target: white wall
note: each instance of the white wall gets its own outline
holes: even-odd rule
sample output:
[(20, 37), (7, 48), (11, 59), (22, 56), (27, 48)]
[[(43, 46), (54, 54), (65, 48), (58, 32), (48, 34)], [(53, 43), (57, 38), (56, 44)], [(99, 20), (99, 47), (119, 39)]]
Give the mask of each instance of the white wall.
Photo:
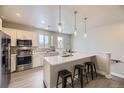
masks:
[[(11, 36), (12, 44), (12, 46), (16, 46), (16, 39), (32, 39), (33, 45), (34, 46), (38, 46), (39, 44), (39, 39), (38, 41), (39, 37), (39, 33), (40, 34), (51, 36), (54, 36), (54, 43), (53, 43), (56, 48), (57, 46), (57, 36), (59, 36), (59, 34), (51, 31), (52, 32), (48, 31), (34, 30), (30, 31), (24, 30), (15, 29), (11, 28), (6, 28), (4, 26), (2, 31), (6, 33)], [(63, 37), (64, 37), (64, 48), (66, 49), (67, 48), (71, 48), (71, 35), (65, 34), (60, 35)]]
[(110, 52), (112, 53), (111, 57), (116, 59), (120, 59), (120, 60), (124, 61), (124, 21), (122, 22), (118, 22), (97, 27), (93, 29), (88, 30), (88, 36), (89, 37), (85, 38), (83, 36), (84, 31), (79, 31), (78, 35), (76, 37), (72, 36), (72, 46), (74, 50), (82, 52), (90, 52), (88, 51), (93, 52), (91, 51), (100, 52)]

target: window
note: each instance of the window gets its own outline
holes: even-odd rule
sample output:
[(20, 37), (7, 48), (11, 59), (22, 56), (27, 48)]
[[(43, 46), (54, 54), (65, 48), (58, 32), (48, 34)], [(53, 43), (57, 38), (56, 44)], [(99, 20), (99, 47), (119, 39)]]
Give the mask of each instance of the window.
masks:
[(48, 48), (49, 46), (49, 40), (48, 36), (44, 36), (44, 41), (45, 39), (44, 44), (45, 42), (45, 48)]
[(42, 48), (48, 48), (49, 46), (49, 37), (46, 35), (39, 35), (39, 46)]
[(63, 37), (58, 37), (57, 40), (58, 48), (63, 48)]
[(44, 48), (44, 36), (43, 35), (39, 35), (39, 46), (42, 48)]
[(51, 36), (51, 46), (54, 46), (53, 42), (54, 44), (53, 40), (53, 36)]

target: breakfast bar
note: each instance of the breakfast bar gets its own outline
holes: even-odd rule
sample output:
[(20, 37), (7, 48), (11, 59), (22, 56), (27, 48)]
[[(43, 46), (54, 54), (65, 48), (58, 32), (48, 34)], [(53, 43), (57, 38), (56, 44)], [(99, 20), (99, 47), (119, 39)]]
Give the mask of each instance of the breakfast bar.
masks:
[(43, 79), (44, 85), (48, 88), (54, 88), (56, 85), (58, 71), (62, 70), (63, 69), (68, 69), (73, 75), (74, 69), (74, 65), (78, 64), (82, 64), (89, 61), (95, 62), (97, 70), (97, 74), (98, 73), (105, 75), (105, 77), (110, 78), (110, 63), (109, 58), (110, 60), (110, 55), (106, 53), (73, 53), (72, 55), (68, 56), (54, 56), (46, 57), (44, 58), (43, 67), (44, 65), (43, 70), (43, 77), (44, 75)]

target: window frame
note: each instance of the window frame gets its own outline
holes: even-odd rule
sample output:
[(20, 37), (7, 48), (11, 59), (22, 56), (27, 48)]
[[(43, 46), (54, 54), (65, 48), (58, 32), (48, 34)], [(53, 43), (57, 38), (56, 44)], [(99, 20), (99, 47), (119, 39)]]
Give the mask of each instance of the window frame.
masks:
[[(50, 44), (49, 39), (49, 35), (40, 34), (39, 36), (39, 47), (42, 48), (49, 48), (49, 42)], [(43, 40), (40, 40), (41, 39), (40, 37), (41, 35)], [(46, 45), (46, 39), (48, 43)], [(44, 38), (47, 37), (48, 37), (48, 39)], [(43, 42), (42, 43), (42, 41), (43, 41)]]

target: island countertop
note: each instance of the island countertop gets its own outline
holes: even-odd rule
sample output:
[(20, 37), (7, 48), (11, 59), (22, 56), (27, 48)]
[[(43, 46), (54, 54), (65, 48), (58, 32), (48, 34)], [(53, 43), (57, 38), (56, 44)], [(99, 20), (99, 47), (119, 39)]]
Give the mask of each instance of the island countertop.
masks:
[(73, 53), (72, 56), (65, 57), (59, 56), (61, 55), (57, 56), (52, 56), (43, 58), (51, 65), (54, 65), (61, 64), (74, 61), (79, 60), (84, 58), (91, 57), (95, 56), (95, 54), (88, 54), (84, 53), (86, 54), (82, 53)]
[(43, 75), (44, 73), (43, 78), (44, 86), (50, 88), (54, 88), (56, 87), (56, 83), (58, 72), (62, 70), (62, 69), (66, 69), (70, 71), (72, 74), (73, 76), (74, 67), (75, 65), (80, 64), (85, 64), (83, 63), (88, 62), (90, 61), (95, 63), (97, 71), (97, 73), (101, 74), (108, 78), (111, 76), (110, 71), (110, 60), (109, 62), (110, 58), (109, 55), (105, 53), (75, 53), (71, 54), (74, 56), (63, 57), (61, 56), (55, 56), (45, 57), (44, 60), (43, 65), (44, 63), (43, 68)]

